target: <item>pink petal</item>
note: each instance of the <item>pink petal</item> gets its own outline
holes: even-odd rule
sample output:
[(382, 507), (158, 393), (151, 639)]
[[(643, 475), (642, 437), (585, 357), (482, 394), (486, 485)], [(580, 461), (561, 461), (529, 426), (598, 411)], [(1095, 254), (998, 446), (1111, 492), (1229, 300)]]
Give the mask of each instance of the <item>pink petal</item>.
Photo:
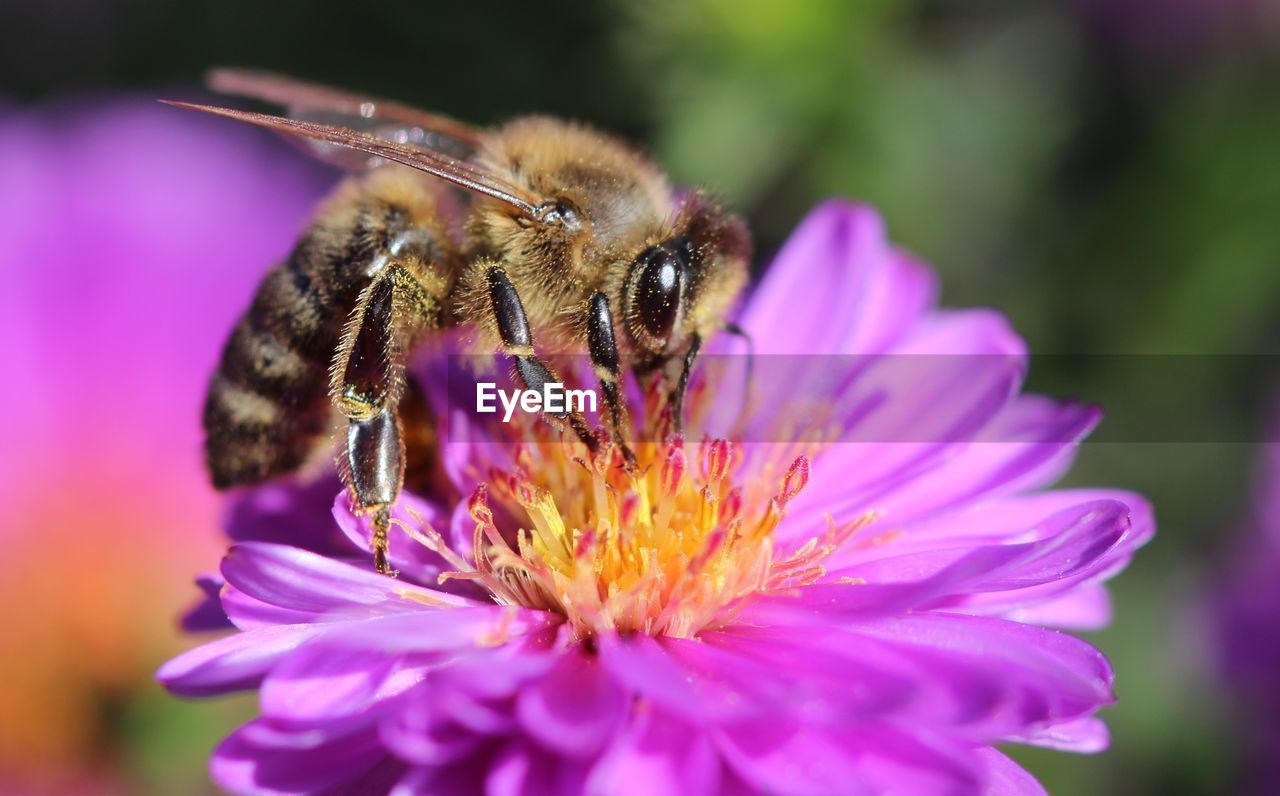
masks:
[(404, 653), (433, 654), (478, 654), (504, 635), (515, 640), (549, 627), (552, 618), (540, 612), (513, 612), (498, 606), (444, 610), (422, 610), (354, 620), (264, 627), (241, 632), (186, 652), (162, 666), (156, 676), (172, 692), (195, 697), (254, 687), (270, 669), (303, 644), (323, 637), (326, 644), (345, 645), (387, 655)]
[(487, 773), (484, 790), (485, 796), (580, 796), (587, 771), (585, 764), (547, 754), (521, 738), (507, 744), (496, 756)]
[(475, 655), (453, 661), (450, 666), (433, 671), (433, 681), (444, 691), (460, 691), (482, 700), (504, 700), (513, 696), (529, 682), (543, 676), (559, 659), (563, 652), (562, 625), (553, 624), (497, 647), (491, 647), (482, 655)]
[(863, 614), (946, 607), (954, 609), (973, 608), (989, 611), (1043, 601), (1107, 571), (1120, 556), (1131, 553), (1129, 507), (1116, 501), (1096, 501), (1055, 512), (1026, 533), (1032, 540), (1018, 543), (940, 548), (880, 557), (830, 572), (830, 578), (857, 580), (857, 586), (819, 585), (812, 594), (829, 596), (828, 610)]
[(716, 731), (717, 744), (728, 764), (747, 782), (763, 792), (785, 796), (809, 796), (820, 793), (861, 794), (901, 793), (920, 794), (978, 794), (983, 774), (976, 761), (961, 745), (928, 736), (924, 731), (903, 732), (891, 725), (866, 725), (853, 729), (834, 729), (760, 720)]
[(861, 720), (880, 712), (905, 697), (906, 684), (884, 671), (856, 663), (850, 657), (819, 659), (788, 654), (797, 651), (762, 635), (747, 639), (727, 633), (705, 632), (699, 640), (667, 639), (661, 644), (688, 672), (686, 677), (720, 698), (727, 708), (706, 718), (719, 716), (721, 721), (772, 715), (810, 723), (844, 723)]
[[(1150, 504), (1141, 495), (1121, 490), (1097, 489), (1072, 489), (1047, 491), (1026, 495), (997, 498), (914, 520), (898, 527), (888, 515), (877, 523), (901, 529), (890, 544), (874, 546), (853, 544), (849, 548), (849, 561), (941, 547), (1025, 541), (1039, 538), (1043, 520), (1060, 512), (1092, 502), (1109, 501), (1127, 506), (1131, 532), (1130, 543), (1137, 546), (1147, 542), (1154, 533), (1154, 522)], [(875, 524), (866, 533), (874, 536)]]
[[(441, 767), (412, 767), (390, 790), (387, 796), (471, 796), (475, 796), (480, 790), (488, 760), (482, 756), (477, 759), (465, 760), (457, 764)], [(366, 796), (366, 794), (356, 792), (349, 796)]]
[(525, 732), (538, 743), (558, 754), (575, 757), (589, 757), (597, 753), (611, 738), (625, 716), (631, 700), (602, 667), (597, 657), (584, 654), (579, 648), (571, 648), (563, 653), (553, 668), (540, 678), (524, 686), (517, 697), (517, 716)]
[[(647, 635), (624, 636), (604, 635), (597, 639), (601, 663), (615, 680), (626, 690), (635, 692), (639, 697), (655, 702), (674, 715), (697, 726), (752, 714), (760, 709), (760, 705), (742, 697), (729, 683), (691, 671), (659, 642)], [(772, 679), (758, 683), (761, 688), (777, 690), (786, 686)]]
[[(447, 593), (419, 587), (380, 575), (372, 570), (328, 558), (302, 549), (267, 543), (245, 542), (231, 548), (222, 564), (222, 573), (228, 582), (247, 597), (270, 606), (306, 613), (316, 618), (335, 612), (352, 615), (354, 608), (365, 606), (383, 611), (411, 610), (418, 611), (433, 605), (443, 608), (476, 605), (472, 601)], [(246, 605), (244, 599), (227, 606), (229, 610)], [(261, 616), (249, 616), (250, 621), (261, 621)]]
[(1070, 630), (1083, 631), (1101, 630), (1110, 624), (1112, 615), (1110, 594), (1106, 587), (1099, 584), (1083, 584), (1066, 593), (1049, 599), (1043, 602), (1020, 606), (1000, 613), (1004, 618), (1023, 623)]
[(899, 524), (930, 516), (975, 499), (1041, 486), (1057, 478), (1070, 464), (1079, 443), (1098, 423), (1101, 412), (1094, 406), (1053, 401), (1036, 396), (1022, 396), (1005, 408), (976, 435), (974, 442), (961, 446), (934, 468), (878, 499), (875, 507)]
[[(806, 681), (808, 687), (828, 694), (832, 712), (844, 711), (847, 720), (894, 719), (922, 726), (952, 727), (964, 737), (977, 742), (1001, 739), (1088, 714), (1111, 701), (1111, 669), (1101, 654), (1084, 642), (1061, 633), (1002, 620), (937, 613), (918, 613), (894, 619), (857, 622), (844, 629), (827, 622), (818, 633), (812, 623), (788, 626), (734, 626), (708, 641), (787, 666), (787, 682)], [(852, 694), (873, 688), (889, 674), (902, 678), (903, 685), (895, 690), (894, 698), (878, 703), (865, 697), (860, 703)], [(849, 677), (839, 678), (839, 665), (853, 663)], [(807, 718), (831, 723), (835, 719), (816, 712)], [(861, 679), (860, 672), (872, 672), (872, 679)], [(807, 662), (827, 658), (820, 666)]]
[[(932, 271), (889, 247), (882, 222), (873, 209), (834, 199), (813, 210), (802, 222), (779, 253), (742, 314), (740, 326), (752, 337), (757, 378), (753, 381), (751, 406), (774, 407), (790, 402), (789, 385), (806, 384), (808, 395), (834, 394), (851, 373), (866, 366), (860, 358), (844, 356), (878, 354), (892, 345), (935, 303), (936, 285)], [(712, 437), (729, 434), (742, 406), (741, 390), (723, 390), (712, 399), (713, 407), (699, 429)], [(786, 429), (774, 428), (777, 419), (765, 413), (748, 422), (743, 437), (761, 441), (786, 441)], [(742, 349), (722, 337), (710, 345), (707, 352), (729, 364), (741, 359)]]
[(874, 655), (863, 655), (848, 643), (853, 637), (836, 630), (823, 641), (807, 630), (797, 632), (787, 628), (757, 628), (747, 633), (734, 629), (702, 632), (699, 643), (709, 651), (703, 657), (718, 654), (720, 659), (711, 658), (722, 668), (725, 677), (732, 677), (749, 696), (759, 713), (771, 713), (806, 722), (846, 723), (873, 720), (899, 711), (917, 695), (919, 687), (909, 673), (900, 671), (896, 661), (886, 661)]
[[(400, 708), (389, 715), (379, 724), (379, 733), (382, 743), (400, 759), (417, 766), (439, 767), (453, 763), (476, 752), (487, 739), (485, 735), (469, 731), (453, 722), (431, 701), (432, 691), (428, 688), (410, 699), (411, 704)], [(507, 727), (513, 726), (514, 722), (508, 720)]]
[(900, 356), (955, 357), (977, 362), (984, 357), (1008, 357), (1025, 363), (1027, 352), (1026, 343), (1011, 326), (1004, 315), (994, 309), (971, 309), (943, 310), (933, 313), (912, 326), (909, 333), (892, 347), (891, 353)]
[(232, 792), (262, 794), (293, 794), (326, 791), (377, 766), (384, 766), (393, 769), (392, 782), (403, 770), (379, 745), (375, 736), (368, 732), (334, 736), (309, 731), (302, 733), (292, 733), (275, 729), (262, 718), (241, 727), (219, 745), (210, 761), (210, 774), (218, 785)]
[(349, 721), (371, 709), (377, 703), (383, 703), (422, 682), (426, 673), (425, 667), (415, 667), (400, 656), (389, 656), (378, 651), (338, 647), (321, 641), (298, 650), (271, 671), (263, 681), (260, 692), (261, 715), (280, 726), (305, 727), (338, 720)]
[(228, 623), (233, 627), (243, 631), (253, 630), (264, 627), (311, 623), (319, 620), (319, 615), (312, 611), (298, 610), (273, 605), (254, 598), (226, 583), (220, 590), (220, 607), (228, 619)]
[(885, 267), (889, 252), (882, 221), (872, 208), (832, 199), (815, 208), (802, 220), (768, 269), (741, 318), (740, 325), (755, 339), (758, 355), (785, 354), (806, 356), (848, 352), (847, 343), (853, 337), (864, 314), (862, 309), (873, 294), (868, 288), (873, 273)]
[(855, 372), (832, 399), (841, 412), (834, 420), (843, 428), (841, 440), (824, 450), (815, 460), (810, 484), (790, 506), (792, 521), (808, 527), (828, 512), (839, 519), (857, 517), (939, 466), (982, 432), (1014, 399), (1025, 369), (1023, 346), (999, 316), (977, 312), (942, 315), (928, 324), (931, 330), (910, 346), (943, 345), (931, 339), (951, 335), (972, 347), (960, 354), (892, 355), (873, 358)]
[(509, 734), (517, 729), (513, 696), (529, 682), (543, 676), (554, 661), (551, 655), (531, 651), (526, 643), (513, 643), (456, 658), (429, 671), (425, 688), (415, 689), (381, 725), (383, 741), (402, 758), (421, 765), (438, 765), (469, 753), (489, 737)]
[(1104, 751), (1108, 748), (1110, 741), (1109, 732), (1104, 722), (1092, 716), (1088, 716), (1051, 725), (1024, 734), (1011, 736), (1002, 740), (1039, 746), (1056, 750), (1087, 754), (1092, 754)]
[(908, 332), (936, 303), (938, 291), (937, 276), (931, 268), (907, 253), (893, 248), (882, 267), (873, 270), (866, 286), (866, 295), (855, 329), (845, 344), (839, 349), (839, 353), (877, 353), (888, 350)]
[(561, 619), (546, 612), (492, 605), (441, 610), (429, 609), (396, 613), (351, 621), (327, 623), (325, 637), (327, 642), (381, 651), (386, 654), (409, 653), (448, 653), (459, 656), (472, 655), (480, 657), (495, 646), (513, 643), (558, 624)]
[(228, 629), (232, 627), (221, 604), (220, 595), (224, 582), (220, 575), (212, 574), (204, 574), (197, 577), (196, 584), (202, 593), (197, 602), (182, 615), (180, 623), (184, 631), (193, 633)]
[(1032, 775), (1008, 757), (992, 747), (982, 747), (975, 752), (986, 766), (986, 775), (987, 783), (984, 792), (987, 796), (1048, 796), (1047, 791)]
[(238, 494), (230, 504), (225, 525), (228, 536), (236, 542), (270, 542), (298, 547), (333, 557), (351, 556), (357, 552), (343, 535), (333, 520), (331, 509), (334, 493), (342, 487), (336, 474), (326, 473), (312, 480), (270, 482)]
[[(629, 691), (692, 726), (720, 724), (765, 716), (788, 717), (809, 722), (847, 722), (877, 715), (893, 708), (914, 693), (913, 683), (894, 672), (897, 661), (887, 666), (864, 662), (859, 656), (819, 652), (801, 645), (793, 646), (769, 629), (760, 629), (750, 639), (738, 633), (706, 632), (701, 640), (602, 637), (600, 641), (602, 663)], [(856, 643), (855, 637), (845, 636), (847, 643)]]
[(1056, 631), (991, 618), (928, 613), (858, 624), (852, 631), (869, 647), (882, 642), (888, 651), (904, 655), (904, 665), (914, 668), (922, 684), (935, 690), (936, 707), (950, 712), (953, 721), (968, 726), (968, 733), (975, 741), (1007, 734), (1010, 727), (1034, 727), (1082, 716), (1112, 702), (1112, 669), (1104, 656), (1088, 643)]
[(320, 634), (324, 627), (315, 625), (271, 626), (239, 633), (195, 648), (165, 663), (157, 672), (157, 679), (171, 692), (185, 696), (205, 696), (255, 687), (270, 668), (301, 645)]
[(685, 794), (712, 794), (718, 792), (721, 769), (718, 754), (706, 734), (654, 708), (636, 711), (627, 727), (614, 741), (591, 770), (585, 789), (586, 796), (618, 796), (622, 794), (644, 794), (648, 796), (681, 796)]

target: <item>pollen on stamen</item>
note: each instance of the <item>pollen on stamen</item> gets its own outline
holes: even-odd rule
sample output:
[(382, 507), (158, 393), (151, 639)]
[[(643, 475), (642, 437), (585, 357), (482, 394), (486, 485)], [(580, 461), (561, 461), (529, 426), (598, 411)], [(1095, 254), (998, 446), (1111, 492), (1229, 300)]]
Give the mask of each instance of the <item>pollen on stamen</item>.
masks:
[[(774, 536), (790, 503), (805, 489), (810, 477), (809, 457), (797, 455), (786, 469), (747, 467), (741, 446), (719, 438), (690, 445), (676, 433), (661, 441), (635, 444), (636, 466), (628, 467), (618, 446), (602, 444), (590, 452), (583, 443), (538, 432), (521, 445), (510, 471), (494, 471), (472, 496), (468, 507), (475, 526), (471, 562), (450, 550), (439, 533), (424, 529), (410, 535), (458, 568), (440, 578), (466, 578), (488, 590), (496, 602), (557, 612), (582, 640), (610, 631), (689, 637), (725, 621), (754, 594), (815, 582), (825, 576), (824, 560), (874, 518), (871, 514), (851, 526), (824, 528), (806, 542), (781, 542)], [(513, 527), (498, 528), (497, 516), (518, 518)]]

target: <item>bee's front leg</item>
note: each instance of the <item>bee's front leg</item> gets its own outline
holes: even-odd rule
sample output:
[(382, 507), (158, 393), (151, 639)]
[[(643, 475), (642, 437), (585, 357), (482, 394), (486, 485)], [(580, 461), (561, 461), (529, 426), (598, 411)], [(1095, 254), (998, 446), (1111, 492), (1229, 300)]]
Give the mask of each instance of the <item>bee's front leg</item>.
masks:
[(622, 375), (614, 331), (612, 316), (607, 297), (602, 292), (595, 292), (589, 300), (587, 326), (588, 348), (594, 371), (600, 382), (609, 416), (610, 430), (615, 441), (620, 445), (628, 468), (634, 469), (637, 465), (635, 456), (622, 431), (627, 425), (626, 405), (620, 394)]
[(348, 420), (346, 450), (341, 469), (356, 502), (356, 512), (373, 516), (372, 544), (377, 572), (392, 575), (387, 552), (391, 509), (402, 489), (405, 467), (405, 445), (397, 407), (404, 385), (404, 360), (417, 333), (438, 323), (441, 303), (426, 286), (431, 282), (418, 268), (398, 262), (385, 266), (362, 293), (345, 331), (331, 371), (331, 393), (335, 404)]
[[(557, 377), (535, 352), (530, 327), (520, 297), (504, 271), (494, 264), (485, 273), (491, 305), (504, 354), (513, 357), (517, 376), (527, 389), (542, 392), (545, 384), (558, 382)], [(547, 412), (558, 421), (567, 425), (593, 453), (600, 445), (579, 412)]]
[(671, 391), (668, 399), (672, 414), (672, 421), (677, 432), (683, 431), (684, 401), (688, 386), (693, 365), (700, 350), (701, 344), (701, 336), (696, 332), (692, 334), (690, 344), (684, 356), (676, 386)]

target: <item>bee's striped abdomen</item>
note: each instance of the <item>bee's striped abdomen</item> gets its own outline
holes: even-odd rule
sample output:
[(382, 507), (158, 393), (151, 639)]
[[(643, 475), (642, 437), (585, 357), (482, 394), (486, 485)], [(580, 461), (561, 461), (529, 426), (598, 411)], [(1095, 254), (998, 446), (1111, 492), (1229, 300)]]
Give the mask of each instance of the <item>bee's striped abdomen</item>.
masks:
[(259, 286), (252, 303), (234, 329), (209, 388), (204, 413), (207, 463), (215, 486), (222, 488), (255, 483), (294, 471), (306, 462), (330, 427), (335, 412), (329, 394), (329, 370), (341, 341), (343, 329), (375, 272), (396, 257), (413, 257), (443, 271), (453, 267), (453, 246), (438, 215), (437, 192), (416, 174), (381, 169), (345, 182), (321, 210), (286, 262), (272, 269)]
[[(308, 458), (329, 423), (328, 365), (344, 316), (340, 308), (331, 308), (318, 291), (308, 288), (301, 248), (291, 260), (273, 269), (260, 285), (253, 304), (237, 324), (223, 351), (222, 359), (210, 385), (205, 407), (206, 457), (214, 485), (221, 488), (258, 482), (296, 469)], [(336, 309), (336, 317), (326, 314)]]

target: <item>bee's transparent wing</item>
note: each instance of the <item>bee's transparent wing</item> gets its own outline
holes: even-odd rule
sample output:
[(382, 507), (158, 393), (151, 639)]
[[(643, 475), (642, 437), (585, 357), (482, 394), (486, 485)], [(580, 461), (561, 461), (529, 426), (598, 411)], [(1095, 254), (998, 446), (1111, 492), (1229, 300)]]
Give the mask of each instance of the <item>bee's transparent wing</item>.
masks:
[[(284, 107), (291, 119), (360, 131), (395, 142), (438, 151), (453, 158), (464, 159), (474, 151), (481, 135), (476, 128), (445, 116), (426, 112), (395, 102), (351, 93), (266, 72), (222, 68), (210, 71), (206, 76), (206, 84), (216, 92), (259, 100)], [(365, 170), (379, 161), (349, 148), (312, 138), (293, 138), (310, 154), (333, 165), (352, 171)]]
[(164, 104), (214, 114), (311, 140), (340, 147), (390, 162), (402, 164), (445, 180), (463, 189), (488, 196), (503, 202), (528, 217), (541, 218), (548, 210), (541, 197), (523, 188), (511, 184), (495, 174), (476, 165), (451, 156), (433, 148), (395, 141), (375, 134), (344, 127), (213, 106), (163, 100)]

